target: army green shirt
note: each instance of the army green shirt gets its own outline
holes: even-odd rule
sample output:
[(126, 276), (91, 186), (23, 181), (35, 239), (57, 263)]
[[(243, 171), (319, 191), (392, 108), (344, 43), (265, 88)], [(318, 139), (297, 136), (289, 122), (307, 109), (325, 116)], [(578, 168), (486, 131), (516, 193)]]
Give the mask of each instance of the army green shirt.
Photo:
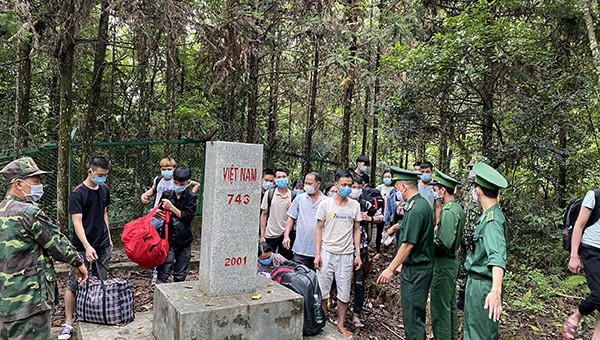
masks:
[(426, 200), (418, 194), (417, 194), (406, 202), (404, 207), (405, 215), (402, 220), (400, 228), (401, 242), (405, 242), (414, 244), (414, 246), (404, 263), (409, 265), (412, 264), (427, 263), (432, 261), (433, 257), (433, 241), (434, 225), (432, 208)]
[(498, 205), (499, 204), (495, 204), (484, 212), (480, 217), (474, 235), (474, 252), (468, 249), (465, 265), (466, 270), (487, 277), (492, 278), (492, 267), (506, 268), (506, 244), (507, 234), (505, 218)]
[(60, 233), (58, 229), (37, 205), (24, 202), (13, 196), (7, 196), (0, 204), (0, 321), (9, 322), (22, 319), (39, 312), (50, 309), (57, 300), (56, 276), (53, 265), (52, 259), (78, 266), (83, 263), (83, 259), (72, 246), (67, 237)]
[(458, 255), (458, 249), (463, 236), (465, 221), (465, 214), (462, 208), (457, 201), (453, 199), (445, 204), (442, 208), (438, 225), (438, 229), (434, 239), (435, 249), (435, 256), (454, 258)]

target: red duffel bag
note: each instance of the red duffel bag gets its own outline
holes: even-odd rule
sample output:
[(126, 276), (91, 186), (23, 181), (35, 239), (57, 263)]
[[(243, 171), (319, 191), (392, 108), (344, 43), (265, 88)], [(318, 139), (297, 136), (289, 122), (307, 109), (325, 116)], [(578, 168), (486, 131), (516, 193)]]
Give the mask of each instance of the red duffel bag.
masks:
[(125, 251), (129, 259), (144, 268), (153, 268), (163, 264), (167, 256), (169, 250), (168, 237), (168, 224), (171, 211), (165, 210), (165, 238), (162, 239), (151, 223), (152, 216), (156, 213), (160, 206), (159, 205), (153, 209), (145, 216), (129, 222), (125, 224), (121, 239), (123, 243)]

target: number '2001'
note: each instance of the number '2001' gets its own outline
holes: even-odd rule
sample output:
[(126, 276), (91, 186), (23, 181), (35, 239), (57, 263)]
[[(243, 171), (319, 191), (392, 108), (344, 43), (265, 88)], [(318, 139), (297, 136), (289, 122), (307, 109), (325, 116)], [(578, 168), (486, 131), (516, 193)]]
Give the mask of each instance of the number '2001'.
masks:
[(247, 259), (246, 257), (240, 258), (242, 257), (238, 257), (236, 258), (226, 258), (225, 261), (225, 267), (233, 266), (246, 265), (247, 261)]

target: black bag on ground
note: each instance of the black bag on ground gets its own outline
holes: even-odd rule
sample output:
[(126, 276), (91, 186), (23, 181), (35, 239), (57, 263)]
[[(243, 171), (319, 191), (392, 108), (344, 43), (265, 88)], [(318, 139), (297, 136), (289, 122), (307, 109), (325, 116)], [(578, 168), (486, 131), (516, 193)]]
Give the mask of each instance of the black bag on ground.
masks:
[[(280, 284), (301, 295), (304, 297), (304, 318), (303, 331), (304, 335), (315, 335), (326, 325), (326, 321), (321, 303), (322, 297), (317, 278), (316, 273), (305, 266), (291, 262), (294, 264), (294, 270), (277, 275), (280, 280)], [(290, 267), (290, 261), (285, 261), (282, 266)]]
[[(569, 252), (571, 251), (571, 243), (573, 228), (577, 219), (579, 215), (584, 198), (577, 198), (569, 203), (565, 211), (563, 218), (563, 226), (562, 237), (563, 249)], [(600, 219), (600, 188), (593, 189), (595, 196), (595, 205), (586, 224), (585, 223), (584, 229), (590, 226), (596, 222)]]

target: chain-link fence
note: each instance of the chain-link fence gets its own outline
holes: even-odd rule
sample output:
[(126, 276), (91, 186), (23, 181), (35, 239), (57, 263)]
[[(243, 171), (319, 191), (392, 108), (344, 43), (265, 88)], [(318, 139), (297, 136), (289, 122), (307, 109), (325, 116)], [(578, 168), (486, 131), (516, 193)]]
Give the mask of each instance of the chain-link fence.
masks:
[[(109, 211), (109, 221), (112, 227), (116, 227), (141, 216), (150, 209), (153, 201), (149, 204), (142, 204), (140, 198), (141, 194), (150, 188), (155, 177), (160, 175), (159, 160), (165, 157), (172, 157), (179, 165), (190, 168), (193, 179), (201, 183), (201, 188), (198, 194), (197, 214), (201, 216), (205, 157), (205, 141), (186, 139), (181, 140), (149, 142), (99, 142), (94, 144), (93, 154), (106, 155), (111, 163), (111, 170), (106, 183), (110, 187), (111, 203)], [(30, 156), (42, 170), (52, 171), (44, 177), (44, 195), (40, 203), (46, 214), (55, 222), (57, 213), (56, 202), (57, 144), (49, 144), (43, 147), (0, 156), (0, 169), (17, 157)], [(273, 150), (265, 149), (265, 167), (284, 166), (290, 170), (291, 180), (302, 179), (301, 168), (303, 156), (286, 150)], [(82, 159), (82, 143), (72, 143), (69, 161), (69, 192), (85, 179), (87, 172), (87, 159)], [(320, 173), (323, 178), (323, 185), (333, 179), (334, 174), (339, 170), (339, 166), (326, 155), (317, 154), (311, 159), (312, 169)], [(4, 196), (5, 190), (2, 186), (0, 193)]]

